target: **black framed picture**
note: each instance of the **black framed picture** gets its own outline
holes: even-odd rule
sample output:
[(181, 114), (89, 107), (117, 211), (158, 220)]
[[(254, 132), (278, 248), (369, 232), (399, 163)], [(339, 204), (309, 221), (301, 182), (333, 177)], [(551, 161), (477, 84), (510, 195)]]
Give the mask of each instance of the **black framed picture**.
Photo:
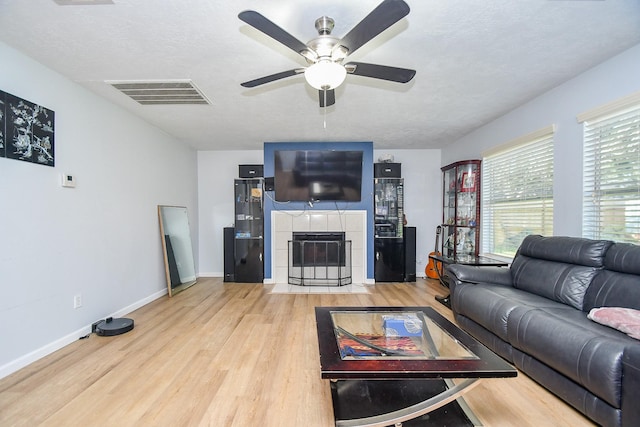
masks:
[(0, 143), (2, 147), (0, 151), (1, 155), (5, 157), (55, 167), (54, 134), (54, 111), (28, 101), (11, 94), (0, 91), (1, 108), (0, 113)]

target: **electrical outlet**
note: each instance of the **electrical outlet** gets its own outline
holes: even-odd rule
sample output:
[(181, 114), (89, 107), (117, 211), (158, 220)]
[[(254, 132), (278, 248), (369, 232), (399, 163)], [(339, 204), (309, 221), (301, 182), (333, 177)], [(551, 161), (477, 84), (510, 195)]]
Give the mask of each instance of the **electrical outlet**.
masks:
[(73, 305), (75, 310), (79, 308), (82, 307), (82, 298), (81, 294), (78, 294), (74, 296)]

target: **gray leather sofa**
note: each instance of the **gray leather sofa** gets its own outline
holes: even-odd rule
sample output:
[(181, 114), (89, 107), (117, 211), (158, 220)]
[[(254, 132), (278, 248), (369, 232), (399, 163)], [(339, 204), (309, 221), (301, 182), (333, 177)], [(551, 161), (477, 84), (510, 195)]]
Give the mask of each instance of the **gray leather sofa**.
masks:
[(593, 307), (621, 307), (640, 309), (640, 246), (597, 240), (555, 236), (547, 237), (530, 235), (525, 238), (509, 268), (448, 265), (446, 272), (451, 293), (452, 310), (459, 326), (535, 380), (598, 424), (605, 426), (640, 426), (640, 342), (615, 329), (594, 322), (586, 316)]

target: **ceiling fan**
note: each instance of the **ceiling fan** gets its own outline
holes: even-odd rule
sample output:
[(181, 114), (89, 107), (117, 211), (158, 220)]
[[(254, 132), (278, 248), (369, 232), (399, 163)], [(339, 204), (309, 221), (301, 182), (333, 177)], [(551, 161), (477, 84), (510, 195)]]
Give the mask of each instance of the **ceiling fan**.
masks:
[(241, 12), (238, 16), (241, 20), (291, 49), (306, 59), (308, 66), (281, 72), (245, 82), (241, 86), (250, 88), (300, 74), (304, 73), (306, 81), (319, 92), (319, 103), (321, 108), (335, 104), (335, 90), (345, 79), (347, 74), (351, 74), (401, 83), (408, 83), (415, 76), (415, 70), (358, 62), (341, 63), (346, 57), (407, 15), (411, 9), (403, 0), (385, 0), (340, 40), (330, 34), (334, 27), (334, 19), (324, 16), (316, 20), (315, 25), (319, 35), (305, 44), (256, 11), (249, 10)]

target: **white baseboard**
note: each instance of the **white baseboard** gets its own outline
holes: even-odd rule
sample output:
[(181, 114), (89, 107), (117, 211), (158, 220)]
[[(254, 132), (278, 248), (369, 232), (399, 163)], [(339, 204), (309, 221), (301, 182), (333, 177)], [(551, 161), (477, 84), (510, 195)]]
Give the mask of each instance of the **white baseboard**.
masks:
[(224, 277), (224, 273), (216, 272), (199, 272), (198, 274), (198, 278), (207, 278)]
[[(272, 278), (264, 278), (263, 283), (263, 284), (268, 285), (273, 284), (277, 284), (276, 280)], [(365, 285), (375, 285), (375, 279), (364, 279), (366, 280), (362, 283)], [(355, 283), (358, 284), (360, 283)]]
[(135, 302), (134, 303), (105, 317), (120, 317), (126, 315), (147, 304), (159, 298), (160, 298), (168, 293), (168, 289), (164, 289), (154, 293), (147, 297)]
[[(89, 324), (29, 353), (18, 358), (4, 365), (0, 366), (0, 379), (1, 379), (56, 351), (76, 341), (81, 337), (91, 333), (91, 324)], [(135, 310), (167, 294), (167, 289), (157, 292), (115, 312), (104, 317), (120, 317), (130, 313)]]

